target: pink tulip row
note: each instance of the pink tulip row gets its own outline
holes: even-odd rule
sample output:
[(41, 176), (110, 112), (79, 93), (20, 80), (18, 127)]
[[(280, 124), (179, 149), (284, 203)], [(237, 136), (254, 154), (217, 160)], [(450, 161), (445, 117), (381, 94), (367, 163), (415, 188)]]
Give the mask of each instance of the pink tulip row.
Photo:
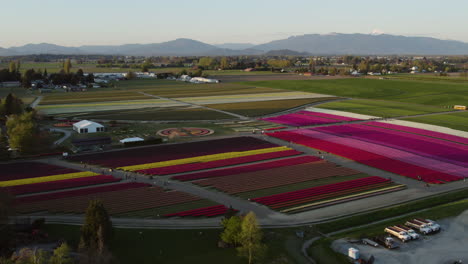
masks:
[(468, 146), (428, 137), (421, 136), (393, 130), (356, 124), (344, 125), (316, 128), (316, 130), (332, 133), (344, 137), (348, 137), (383, 145), (414, 153), (423, 156), (444, 161), (462, 166), (468, 166)]
[(197, 217), (201, 216), (208, 217), (216, 216), (225, 214), (228, 210), (224, 205), (215, 205), (217, 206), (213, 206), (189, 210), (176, 213), (169, 214), (163, 215), (166, 217)]
[(176, 165), (166, 167), (147, 169), (142, 170), (138, 171), (146, 174), (157, 175), (166, 175), (186, 172), (202, 170), (207, 169), (216, 168), (247, 163), (272, 159), (293, 156), (302, 154), (301, 152), (293, 150), (288, 150), (284, 151), (281, 151), (240, 157), (226, 159), (207, 162), (195, 163)]
[(289, 114), (273, 117), (261, 119), (270, 122), (292, 126), (301, 126), (316, 125), (334, 123), (340, 122), (337, 120), (331, 119), (314, 116), (295, 113), (291, 113), (293, 114)]
[[(314, 199), (308, 199), (315, 197), (318, 199), (327, 198), (333, 198), (335, 195), (340, 196), (340, 192), (345, 191), (349, 193), (352, 192), (356, 192), (360, 191), (362, 187), (369, 186), (374, 186), (380, 184), (386, 183), (390, 183), (390, 180), (375, 176), (371, 176), (373, 177), (368, 177), (359, 179), (341, 182), (320, 186), (284, 193), (262, 197), (251, 199), (255, 202), (270, 206), (281, 204), (280, 207), (283, 207), (310, 201)], [(296, 201), (297, 203), (291, 202)]]
[(317, 112), (307, 111), (300, 111), (297, 113), (307, 115), (320, 117), (330, 119), (341, 121), (353, 121), (360, 120), (360, 119), (349, 117), (342, 116), (330, 114)]
[(86, 163), (102, 165), (106, 167), (120, 167), (141, 164), (180, 159), (213, 154), (217, 154), (226, 152), (245, 151), (265, 148), (278, 147), (276, 145), (260, 139), (245, 136), (245, 137), (224, 138), (220, 139), (177, 144), (166, 144), (155, 146), (133, 149), (128, 149), (120, 151), (109, 152), (104, 155), (101, 153), (75, 156), (69, 159), (79, 162), (82, 161)]
[(468, 168), (438, 160), (429, 158), (412, 153), (389, 147), (369, 142), (347, 137), (343, 137), (330, 133), (326, 133), (310, 129), (300, 129), (295, 131), (297, 133), (308, 136), (341, 144), (377, 154), (419, 166), (426, 167), (437, 171), (441, 171), (458, 176), (463, 177), (468, 175)]
[(390, 158), (384, 155), (380, 155), (342, 144), (334, 143), (334, 142), (317, 138), (307, 135), (302, 135), (298, 133), (286, 131), (281, 131), (283, 132), (269, 133), (268, 135), (288, 141), (291, 141), (299, 144), (335, 154), (367, 165), (397, 174), (415, 179), (420, 179), (426, 182), (431, 183), (439, 184), (447, 182), (456, 181), (463, 178), (434, 170)]
[(97, 176), (85, 177), (79, 178), (46, 182), (31, 184), (8, 187), (3, 188), (14, 195), (18, 195), (34, 193), (50, 191), (59, 190), (70, 188), (82, 187), (87, 186), (102, 184), (111, 183), (120, 181), (120, 179), (105, 175), (101, 175)]
[(243, 166), (215, 170), (195, 173), (177, 176), (171, 178), (181, 181), (187, 181), (200, 179), (207, 178), (227, 176), (237, 174), (256, 171), (265, 170), (282, 167), (314, 162), (320, 160), (319, 158), (311, 156), (299, 156), (301, 157), (296, 157), (261, 163)]
[(119, 191), (124, 190), (144, 187), (151, 186), (148, 184), (131, 182), (129, 183), (121, 183), (110, 185), (94, 187), (87, 188), (60, 192), (50, 193), (31, 196), (16, 198), (15, 202), (19, 204), (22, 203), (35, 202), (47, 200), (51, 200), (71, 197), (102, 193), (107, 192)]
[(38, 177), (54, 175), (70, 173), (79, 172), (79, 171), (53, 165), (35, 162), (16, 162), (18, 163), (0, 164), (0, 181), (5, 181), (21, 179)]

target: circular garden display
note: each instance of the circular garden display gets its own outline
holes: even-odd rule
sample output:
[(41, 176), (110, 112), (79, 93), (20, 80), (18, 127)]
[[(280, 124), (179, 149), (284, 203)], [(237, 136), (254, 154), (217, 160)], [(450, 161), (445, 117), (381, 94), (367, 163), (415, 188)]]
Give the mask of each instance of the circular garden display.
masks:
[(182, 127), (184, 128), (169, 128), (158, 131), (157, 134), (161, 136), (170, 137), (175, 137), (173, 136), (182, 137), (205, 136), (210, 135), (214, 133), (214, 131), (210, 129), (202, 128)]

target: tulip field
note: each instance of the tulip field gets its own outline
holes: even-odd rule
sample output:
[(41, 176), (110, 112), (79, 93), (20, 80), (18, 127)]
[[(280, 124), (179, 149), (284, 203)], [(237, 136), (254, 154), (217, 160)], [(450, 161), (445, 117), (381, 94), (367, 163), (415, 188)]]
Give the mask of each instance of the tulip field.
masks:
[(341, 116), (330, 114), (322, 113), (307, 111), (299, 111), (299, 112), (288, 114), (272, 117), (265, 118), (261, 120), (279, 124), (297, 127), (302, 126), (318, 125), (327, 124), (338, 123), (346, 121), (354, 121), (359, 119), (354, 118)]

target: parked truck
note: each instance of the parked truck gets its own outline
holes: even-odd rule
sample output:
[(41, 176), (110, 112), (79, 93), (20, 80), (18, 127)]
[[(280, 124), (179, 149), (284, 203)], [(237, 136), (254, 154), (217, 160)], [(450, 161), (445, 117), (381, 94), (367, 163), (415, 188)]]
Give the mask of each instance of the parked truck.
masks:
[(405, 224), (407, 226), (415, 229), (419, 232), (425, 235), (426, 235), (432, 232), (432, 231), (433, 230), (424, 223), (420, 223), (422, 222), (412, 220), (408, 220)]
[(367, 238), (363, 238), (362, 241), (362, 243), (365, 245), (369, 245), (374, 247), (378, 247), (379, 245), (379, 244), (372, 240)]
[(373, 240), (379, 244), (389, 249), (395, 249), (399, 247), (398, 243), (392, 238), (393, 237), (382, 235), (384, 236), (378, 236), (372, 239)]
[(436, 222), (429, 219), (416, 218), (415, 220), (414, 218), (414, 220), (425, 223), (428, 227), (432, 229), (433, 232), (437, 232), (440, 231), (440, 225), (436, 223)]
[(404, 242), (408, 241), (412, 239), (406, 232), (393, 227), (388, 227), (384, 229), (385, 232), (389, 234), (394, 236), (403, 242)]
[(406, 226), (402, 225), (398, 225), (394, 226), (394, 227), (400, 230), (404, 231), (410, 236), (411, 236), (412, 239), (419, 239), (420, 237), (420, 235), (418, 234), (412, 229)]

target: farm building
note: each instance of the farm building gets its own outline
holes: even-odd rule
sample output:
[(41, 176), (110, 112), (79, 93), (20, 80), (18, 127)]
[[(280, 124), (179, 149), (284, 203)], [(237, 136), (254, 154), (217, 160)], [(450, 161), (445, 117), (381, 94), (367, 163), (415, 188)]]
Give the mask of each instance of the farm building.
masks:
[(195, 77), (189, 80), (191, 81), (189, 82), (194, 83), (219, 83), (219, 80), (214, 79), (210, 79), (201, 77)]
[(90, 133), (103, 132), (105, 131), (105, 127), (102, 125), (98, 123), (86, 120), (83, 120), (74, 124), (73, 125), (73, 130), (81, 134), (82, 133)]
[(120, 140), (120, 144), (121, 143), (125, 144), (123, 143), (134, 142), (140, 142), (145, 140), (139, 137), (133, 137), (131, 138), (127, 138)]
[(22, 84), (18, 81), (12, 81), (8, 82), (0, 82), (0, 87), (5, 87), (5, 88), (9, 87), (7, 88), (12, 87), (20, 87), (21, 85)]

